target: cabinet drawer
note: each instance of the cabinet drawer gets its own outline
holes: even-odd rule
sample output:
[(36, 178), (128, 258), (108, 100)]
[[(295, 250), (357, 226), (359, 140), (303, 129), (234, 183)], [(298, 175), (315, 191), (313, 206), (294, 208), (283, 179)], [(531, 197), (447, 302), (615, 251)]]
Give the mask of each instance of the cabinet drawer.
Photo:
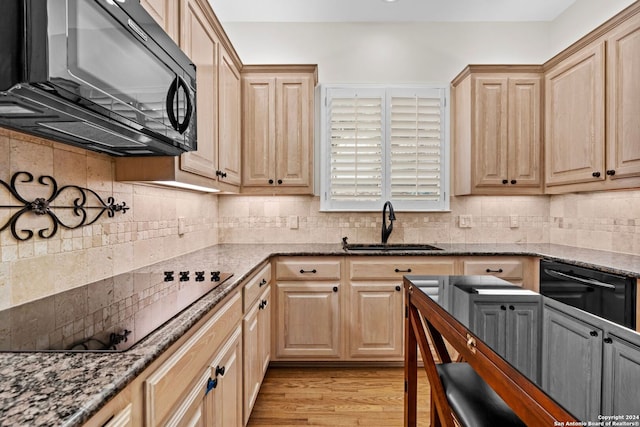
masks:
[(451, 275), (455, 274), (454, 261), (452, 258), (444, 257), (436, 257), (432, 258), (420, 257), (404, 257), (372, 257), (352, 259), (349, 260), (349, 274), (350, 280), (401, 280), (402, 276), (407, 274), (428, 275)]
[(269, 285), (271, 281), (271, 265), (267, 264), (252, 278), (247, 282), (243, 289), (244, 295), (244, 313), (248, 312), (253, 303), (261, 293), (265, 286)]
[(340, 259), (319, 257), (291, 257), (287, 258), (280, 258), (276, 263), (276, 280), (335, 280), (340, 279), (341, 263)]
[(511, 279), (522, 279), (524, 275), (524, 271), (523, 262), (519, 260), (499, 259), (485, 259), (481, 260), (467, 260), (463, 262), (463, 275), (483, 275), (490, 274), (500, 278)]
[(193, 381), (202, 376), (204, 371), (208, 369), (211, 359), (233, 328), (240, 321), (242, 314), (242, 305), (239, 291), (203, 325), (158, 368), (145, 382), (146, 425), (152, 426), (159, 425), (171, 412), (177, 402), (188, 393), (189, 386)]

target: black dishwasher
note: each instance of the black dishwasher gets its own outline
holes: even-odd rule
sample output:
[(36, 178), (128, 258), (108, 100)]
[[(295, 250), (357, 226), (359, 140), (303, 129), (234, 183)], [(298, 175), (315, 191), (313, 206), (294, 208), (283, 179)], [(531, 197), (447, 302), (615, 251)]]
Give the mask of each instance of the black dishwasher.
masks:
[(540, 263), (540, 294), (566, 304), (583, 310), (631, 329), (636, 329), (636, 279), (555, 261), (543, 259)]

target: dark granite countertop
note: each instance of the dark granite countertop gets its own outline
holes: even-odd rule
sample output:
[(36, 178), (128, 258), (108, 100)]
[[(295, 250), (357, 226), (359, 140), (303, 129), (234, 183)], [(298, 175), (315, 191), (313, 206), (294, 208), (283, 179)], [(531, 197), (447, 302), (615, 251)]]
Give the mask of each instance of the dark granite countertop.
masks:
[(231, 279), (209, 293), (127, 351), (118, 353), (74, 353), (64, 352), (0, 353), (0, 426), (80, 426), (112, 397), (122, 390), (154, 360), (233, 290), (261, 264), (274, 255), (343, 255), (364, 256), (377, 255), (450, 256), (473, 255), (525, 255), (545, 257), (611, 272), (640, 278), (640, 256), (636, 256), (547, 244), (437, 244), (441, 251), (397, 251), (345, 252), (340, 244), (221, 244), (204, 249), (140, 269), (135, 272), (160, 271), (170, 269), (179, 270), (181, 266), (199, 264), (234, 273)]

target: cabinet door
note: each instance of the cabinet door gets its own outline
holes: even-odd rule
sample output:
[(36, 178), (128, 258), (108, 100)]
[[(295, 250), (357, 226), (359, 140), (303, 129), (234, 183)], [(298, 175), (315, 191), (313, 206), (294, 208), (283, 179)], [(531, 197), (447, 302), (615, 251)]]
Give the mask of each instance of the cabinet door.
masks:
[(508, 78), (501, 78), (477, 77), (475, 81), (475, 122), (474, 126), (476, 150), (474, 154), (475, 160), (475, 186), (502, 186), (508, 175), (507, 165), (508, 157), (508, 127), (507, 120), (508, 98)]
[(262, 381), (267, 370), (271, 359), (271, 314), (272, 308), (271, 299), (271, 288), (268, 287), (261, 298), (262, 308), (258, 314), (258, 344), (260, 359), (260, 381)]
[(548, 307), (544, 307), (543, 316), (542, 378), (542, 389), (579, 420), (596, 420), (600, 412), (602, 353), (602, 331), (586, 323)]
[(401, 358), (403, 354), (403, 296), (401, 284), (395, 283), (351, 283), (350, 299), (349, 330), (350, 357), (359, 358)]
[(640, 347), (610, 334), (604, 342), (602, 411), (602, 415), (625, 415), (640, 414)]
[(261, 372), (259, 324), (260, 301), (256, 301), (251, 309), (245, 316), (243, 322), (244, 361), (243, 373), (244, 371), (244, 418), (245, 424), (248, 422), (251, 412), (257, 398), (262, 379)]
[(293, 77), (276, 77), (276, 174), (275, 179), (278, 186), (311, 187), (311, 150), (313, 142), (312, 125), (313, 89), (311, 76), (297, 76)]
[(275, 181), (275, 145), (276, 141), (275, 120), (276, 97), (275, 88), (275, 77), (242, 76), (242, 132), (243, 153), (242, 178), (243, 186), (272, 186)]
[(540, 333), (540, 304), (536, 303), (507, 303), (506, 334), (506, 360), (534, 382), (539, 383), (539, 361), (540, 347), (539, 343)]
[(475, 302), (473, 309), (473, 320), (470, 328), (477, 336), (497, 353), (506, 359), (506, 345), (505, 341), (506, 333), (506, 322), (507, 304), (503, 303), (485, 302)]
[(277, 284), (277, 305), (276, 358), (302, 358), (307, 357), (330, 358), (338, 358), (342, 356), (340, 299), (341, 295), (339, 282), (290, 282)]
[(214, 391), (213, 396), (213, 414), (214, 420), (212, 425), (215, 427), (243, 427), (242, 365), (242, 331), (240, 326), (238, 326), (221, 351), (219, 356), (212, 366), (212, 372), (218, 381), (218, 385)]
[(508, 144), (508, 173), (509, 185), (540, 187), (542, 183), (542, 168), (541, 159), (542, 155), (541, 132), (541, 78), (509, 78), (508, 85)]
[(218, 169), (221, 173), (220, 180), (227, 183), (239, 186), (241, 181), (241, 86), (240, 73), (225, 49), (221, 46), (220, 51), (219, 74), (219, 131), (218, 152), (219, 158)]
[(604, 95), (605, 77), (604, 62), (605, 42), (599, 42), (578, 52), (549, 71), (545, 78), (545, 115), (546, 136), (545, 140), (546, 154), (546, 185), (568, 184), (603, 180), (605, 176), (604, 166), (605, 134), (604, 112), (605, 108)]
[(140, 3), (145, 9), (154, 19), (177, 44), (179, 41), (179, 3), (174, 0), (140, 0)]
[(197, 83), (197, 150), (182, 154), (180, 158), (180, 169), (215, 180), (218, 162), (217, 143), (217, 128), (218, 122), (217, 117), (217, 64), (219, 41), (207, 17), (206, 13), (201, 7), (198, 0), (184, 0), (182, 11), (183, 20), (181, 42), (181, 47), (197, 67), (196, 73)]
[(640, 67), (640, 16), (635, 16), (626, 23), (615, 29), (607, 39), (607, 75), (608, 85), (607, 89), (608, 113), (608, 134), (607, 173), (611, 179), (623, 178), (633, 176), (640, 176), (640, 109), (640, 84), (638, 78), (638, 71)]

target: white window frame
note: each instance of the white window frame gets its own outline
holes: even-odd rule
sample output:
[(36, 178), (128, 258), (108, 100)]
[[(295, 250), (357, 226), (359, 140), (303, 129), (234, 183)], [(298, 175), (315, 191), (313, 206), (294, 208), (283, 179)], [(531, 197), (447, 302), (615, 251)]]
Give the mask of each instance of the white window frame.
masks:
[[(392, 201), (395, 211), (434, 212), (445, 212), (450, 210), (449, 198), (450, 194), (450, 111), (450, 101), (449, 84), (417, 85), (344, 85), (321, 85), (318, 89), (319, 112), (318, 121), (317, 143), (320, 168), (318, 193), (320, 197), (320, 211), (329, 212), (360, 212), (379, 211), (387, 200)], [(345, 201), (331, 200), (329, 196), (331, 173), (331, 161), (330, 120), (328, 108), (331, 95), (349, 91), (369, 94), (384, 93), (382, 120), (383, 120), (382, 185), (382, 195), (380, 200), (370, 201), (359, 201), (355, 200)], [(442, 132), (440, 189), (441, 193), (438, 201), (394, 200), (391, 196), (391, 177), (390, 138), (387, 129), (391, 128), (391, 115), (386, 113), (390, 110), (391, 94), (410, 94), (418, 91), (435, 89), (441, 91), (441, 97), (444, 103), (441, 125)]]

